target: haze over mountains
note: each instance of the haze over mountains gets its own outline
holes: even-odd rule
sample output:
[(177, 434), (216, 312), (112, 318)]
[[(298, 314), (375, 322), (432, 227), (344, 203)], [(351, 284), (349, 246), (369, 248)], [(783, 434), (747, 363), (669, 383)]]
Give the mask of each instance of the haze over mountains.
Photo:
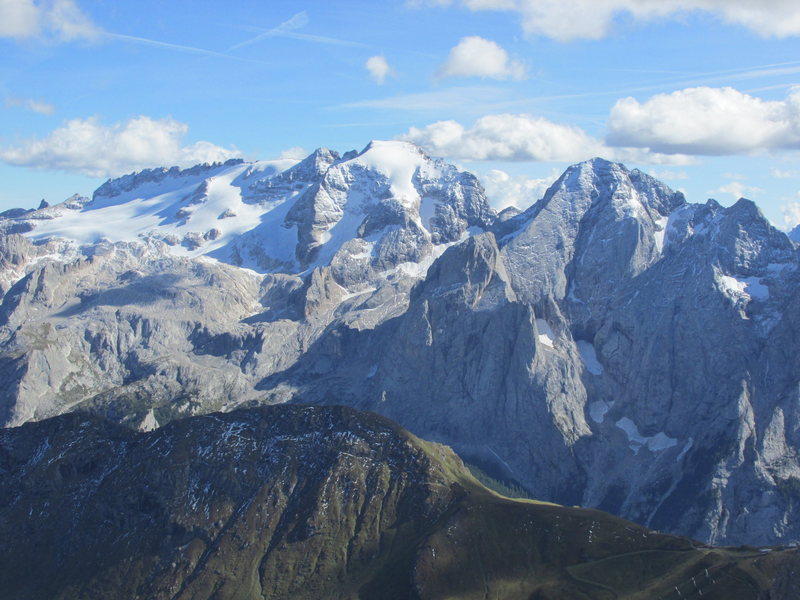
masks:
[(522, 213), (492, 211), (478, 180), (404, 142), (372, 142), (363, 152), (340, 155), (322, 148), (298, 164), (233, 162), (187, 169), (152, 169), (107, 182), (93, 196), (2, 219), (0, 245), (0, 416), (7, 427), (80, 409), (147, 431), (181, 417), (256, 403), (346, 404), (382, 413), (424, 438), (452, 445), (464, 458), (500, 478), (517, 482), (539, 499), (603, 509), (654, 528), (717, 543), (770, 543), (799, 541), (800, 447), (800, 303), (797, 245), (767, 221), (752, 202), (693, 204), (650, 176), (598, 158), (570, 167), (536, 203)]

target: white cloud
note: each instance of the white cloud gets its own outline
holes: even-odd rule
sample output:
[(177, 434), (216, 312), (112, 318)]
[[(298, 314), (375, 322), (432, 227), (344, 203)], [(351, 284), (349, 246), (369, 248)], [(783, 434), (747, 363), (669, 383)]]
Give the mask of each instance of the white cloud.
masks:
[(224, 148), (205, 141), (200, 141), (187, 146), (180, 145), (188, 130), (188, 126), (170, 118), (156, 120), (145, 116), (141, 116), (106, 127), (93, 118), (69, 120), (62, 126), (43, 138), (30, 140), (18, 147), (0, 149), (0, 160), (8, 164), (79, 173), (97, 177), (113, 176), (148, 167), (173, 165), (188, 166), (199, 163), (221, 161), (240, 156), (237, 150)]
[(697, 87), (654, 96), (642, 103), (631, 97), (619, 100), (611, 110), (608, 122), (608, 143), (617, 146), (646, 147), (658, 152), (715, 155), (746, 154), (761, 150), (800, 148), (800, 89), (794, 87), (785, 101), (765, 101), (729, 87), (721, 88)]
[(735, 199), (754, 196), (764, 192), (764, 190), (757, 187), (745, 185), (738, 181), (732, 181), (716, 189), (709, 192), (709, 194), (720, 193), (728, 195)]
[[(742, 26), (766, 37), (786, 37), (800, 34), (800, 4), (794, 0), (557, 0), (459, 0), (461, 5), (475, 11), (487, 10), (516, 12), (521, 16), (523, 29), (526, 33), (546, 36), (562, 41), (578, 39), (600, 39), (610, 32), (616, 19), (626, 15), (642, 21), (680, 17), (693, 12), (710, 14), (727, 23)], [(430, 4), (435, 5), (447, 5), (453, 3), (448, 0), (415, 0), (412, 5)]]
[(40, 27), (40, 17), (39, 8), (35, 6), (32, 0), (0, 0), (0, 37), (26, 38), (38, 34)]
[(385, 57), (381, 55), (377, 55), (369, 58), (365, 63), (365, 67), (374, 81), (379, 85), (385, 82), (386, 77), (390, 75), (392, 71)]
[(784, 225), (787, 230), (790, 230), (799, 225), (800, 225), (800, 202), (796, 201), (785, 204), (782, 206), (784, 222)]
[(301, 160), (305, 158), (310, 154), (307, 150), (300, 146), (294, 146), (282, 151), (279, 155), (277, 159), (288, 159)]
[(698, 160), (692, 156), (684, 154), (667, 154), (653, 151), (649, 148), (645, 147), (641, 148), (629, 147), (614, 147), (608, 149), (607, 154), (603, 155), (608, 159), (626, 163), (640, 163), (665, 166), (684, 166), (697, 164)]
[(100, 31), (72, 0), (54, 0), (44, 14), (46, 28), (57, 33), (61, 39), (68, 41), (79, 39), (94, 39)]
[(791, 178), (800, 177), (800, 170), (783, 170), (776, 168), (772, 168), (770, 172), (773, 177), (778, 178)]
[(667, 155), (652, 153), (642, 148), (611, 148), (578, 127), (555, 123), (543, 118), (524, 114), (497, 114), (480, 117), (470, 129), (453, 120), (435, 122), (422, 128), (413, 127), (400, 138), (419, 144), (434, 154), (456, 159), (542, 162), (577, 162), (597, 156), (626, 162), (655, 164), (689, 164), (693, 159), (682, 155)]
[(8, 97), (5, 100), (5, 104), (6, 108), (20, 107), (30, 111), (45, 115), (52, 115), (55, 111), (55, 107), (48, 103), (40, 100)]
[(450, 77), (476, 77), (496, 79), (509, 79), (520, 80), (525, 78), (525, 69), (522, 63), (510, 59), (508, 53), (495, 42), (476, 36), (463, 37), (456, 46), (451, 49), (448, 58), (438, 71), (437, 76), (442, 79)]
[(546, 190), (559, 175), (556, 171), (550, 178), (530, 179), (523, 175), (511, 175), (504, 171), (497, 169), (492, 169), (479, 177), (485, 189), (487, 197), (493, 208), (500, 210), (510, 206), (523, 210), (527, 208), (544, 195)]
[(688, 175), (685, 171), (662, 170), (651, 170), (647, 172), (653, 177), (660, 180), (684, 180), (688, 179)]
[(70, 41), (80, 39), (95, 39), (101, 31), (80, 9), (73, 0), (47, 0), (36, 3), (32, 0), (0, 0), (0, 37), (10, 37), (20, 39), (46, 35), (61, 41)]
[(402, 138), (429, 149), (432, 153), (454, 158), (474, 160), (547, 161), (576, 161), (603, 154), (607, 150), (600, 141), (593, 138), (577, 127), (553, 123), (543, 118), (519, 114), (486, 115), (477, 120), (471, 129), (466, 129), (456, 121), (439, 121), (422, 128), (412, 127)]

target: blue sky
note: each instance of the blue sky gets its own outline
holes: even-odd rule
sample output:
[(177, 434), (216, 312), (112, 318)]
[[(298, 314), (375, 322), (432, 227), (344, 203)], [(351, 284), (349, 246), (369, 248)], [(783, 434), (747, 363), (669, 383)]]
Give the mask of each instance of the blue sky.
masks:
[(0, 0), (0, 208), (35, 206), (42, 197), (54, 204), (75, 192), (88, 195), (106, 178), (145, 167), (228, 158), (263, 159), (306, 153), (321, 145), (342, 151), (362, 148), (372, 139), (406, 138), (480, 175), (495, 206), (528, 206), (567, 165), (599, 154), (654, 174), (698, 203), (711, 196), (728, 205), (741, 195), (755, 199), (775, 225), (786, 228), (800, 222), (800, 79), (800, 4), (795, 0), (566, 0), (405, 0), (316, 2), (250, 1)]

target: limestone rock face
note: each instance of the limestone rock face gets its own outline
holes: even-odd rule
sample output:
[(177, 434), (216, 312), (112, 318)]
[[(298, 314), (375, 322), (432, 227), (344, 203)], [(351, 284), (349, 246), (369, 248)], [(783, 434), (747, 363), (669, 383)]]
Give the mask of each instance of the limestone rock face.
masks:
[(444, 249), (493, 223), (494, 215), (476, 178), (426, 154), (407, 143), (373, 142), (362, 152), (343, 156), (323, 148), (296, 164), (230, 162), (187, 169), (152, 169), (109, 181), (96, 190), (93, 199), (72, 198), (59, 205), (0, 219), (0, 377), (5, 383), (0, 392), (0, 418), (6, 426), (43, 418), (78, 407), (95, 410), (136, 427), (145, 422), (160, 424), (181, 416), (226, 408), (263, 397), (257, 386), (263, 379), (292, 365), (333, 321), (369, 328), (404, 311), (411, 287)]
[[(731, 207), (687, 204), (682, 196), (644, 175), (598, 159), (572, 167), (530, 210), (497, 224), (494, 229), (446, 251), (412, 292), (406, 313), (367, 332), (341, 327), (331, 330), (288, 371), (266, 381), (265, 389), (293, 388), (303, 401), (351, 403), (390, 415), (421, 435), (449, 443), (467, 458), (500, 476), (522, 483), (537, 497), (564, 503), (596, 506), (658, 528), (683, 532), (711, 541), (763, 543), (797, 539), (798, 432), (798, 375), (795, 348), (798, 312), (798, 253), (786, 236), (772, 228), (752, 203), (743, 199)], [(323, 356), (332, 363), (310, 375)]]
[(790, 239), (794, 241), (796, 243), (800, 243), (800, 225), (797, 225), (789, 234)]
[(539, 200), (522, 213), (494, 215), (476, 179), (404, 142), (373, 142), (363, 152), (341, 155), (323, 148), (297, 164), (233, 162), (192, 168), (151, 170), (106, 183), (93, 197), (0, 218), (0, 419), (9, 426), (82, 408), (140, 429), (151, 429), (180, 417), (252, 403), (304, 402), (353, 405), (386, 414), (421, 436), (444, 442), (494, 476), (520, 484), (539, 499), (602, 508), (647, 525), (719, 543), (800, 541), (800, 351), (800, 271), (797, 245), (770, 225), (752, 202), (693, 204), (646, 174), (598, 158), (570, 167)]

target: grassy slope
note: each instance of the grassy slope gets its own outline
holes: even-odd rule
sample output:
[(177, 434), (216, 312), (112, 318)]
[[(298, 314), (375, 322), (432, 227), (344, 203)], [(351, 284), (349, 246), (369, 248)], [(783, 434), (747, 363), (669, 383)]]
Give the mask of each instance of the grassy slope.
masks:
[[(25, 427), (32, 435), (7, 431), (9, 454), (0, 443), (0, 472), (13, 473), (43, 448), (38, 467), (31, 467), (0, 496), (0, 525), (8, 543), (0, 539), (0, 598), (82, 600), (98, 598), (178, 600), (345, 599), (362, 600), (425, 599), (652, 600), (685, 597), (723, 600), (756, 600), (794, 551), (761, 552), (756, 549), (711, 549), (684, 538), (659, 534), (599, 511), (565, 507), (529, 500), (511, 500), (482, 486), (449, 448), (418, 439), (382, 417), (349, 409), (264, 407), (260, 409), (180, 421), (151, 434), (133, 434), (121, 428), (70, 416)], [(208, 480), (215, 487), (204, 498), (207, 514), (186, 504), (194, 480), (200, 490)], [(266, 444), (270, 439), (324, 431), (318, 442), (287, 442), (288, 446)], [(248, 422), (238, 446), (219, 437), (238, 421)], [(28, 516), (51, 506), (46, 527)], [(97, 480), (104, 482), (88, 497), (80, 491)], [(250, 449), (265, 443), (266, 455)], [(263, 461), (273, 459), (274, 467), (263, 469)], [(73, 500), (86, 497), (81, 511)]]
[(728, 549), (706, 547), (687, 538), (664, 535), (596, 510), (563, 507), (529, 500), (511, 500), (485, 488), (452, 455), (448, 456), (431, 444), (420, 443), (440, 460), (445, 459), (450, 476), (464, 488), (465, 493), (462, 499), (420, 546), (415, 567), (416, 592), (423, 598), (434, 600), (456, 599), (551, 600), (607, 599), (642, 600), (692, 598), (715, 600), (756, 600), (768, 588), (776, 572), (795, 554), (794, 550), (763, 551), (753, 548)]

